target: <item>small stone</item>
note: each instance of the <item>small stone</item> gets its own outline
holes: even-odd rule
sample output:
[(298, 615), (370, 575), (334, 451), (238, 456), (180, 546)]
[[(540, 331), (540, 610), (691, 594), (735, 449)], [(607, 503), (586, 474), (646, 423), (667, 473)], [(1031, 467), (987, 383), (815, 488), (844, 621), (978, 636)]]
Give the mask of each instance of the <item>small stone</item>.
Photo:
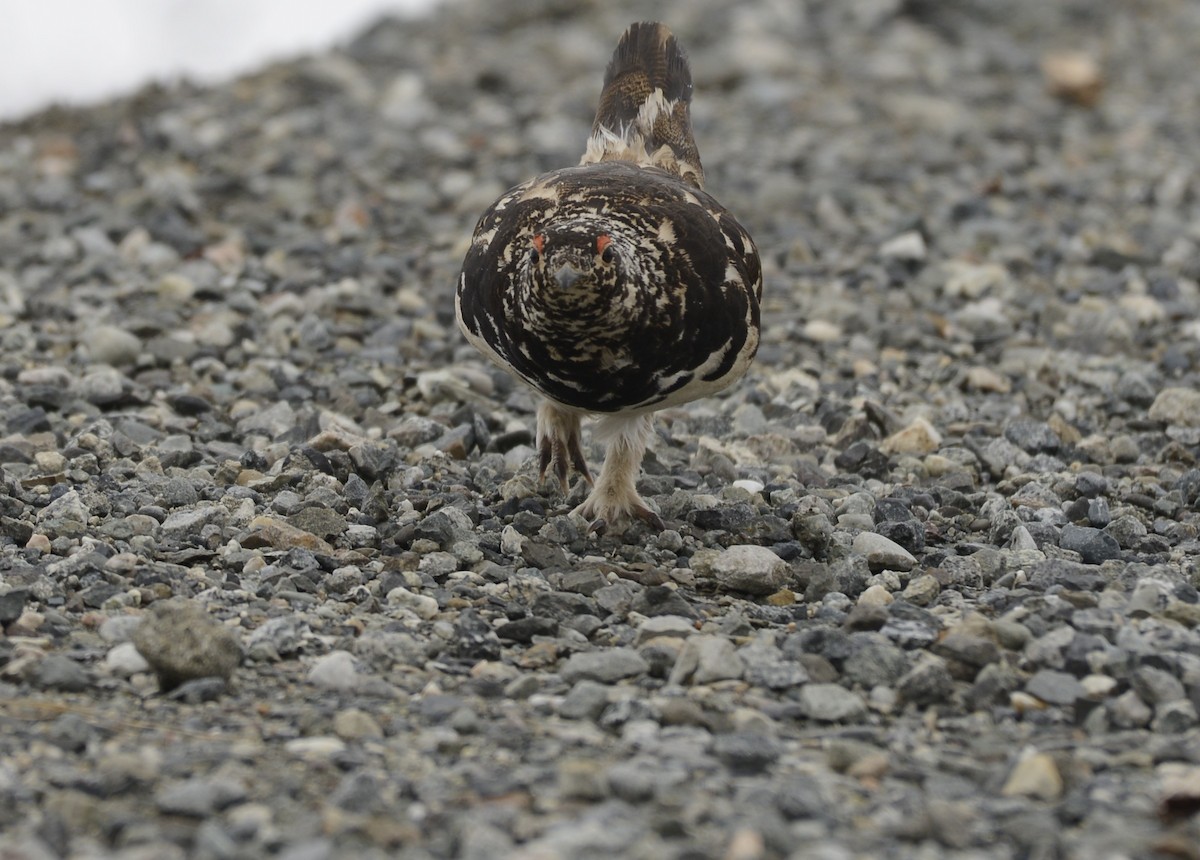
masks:
[(1050, 453), (1058, 451), (1062, 445), (1060, 438), (1046, 422), (1023, 419), (1007, 421), (1004, 427), (1004, 434), (1006, 439), (1021, 450), (1031, 454), (1042, 453)]
[(832, 343), (842, 338), (842, 328), (834, 322), (820, 319), (813, 319), (806, 322), (803, 327), (802, 334), (805, 339), (815, 343)]
[(925, 240), (919, 231), (912, 230), (900, 234), (884, 242), (879, 248), (879, 252), (882, 257), (907, 261), (917, 262), (925, 259), (927, 252)]
[(168, 814), (199, 818), (204, 818), (243, 801), (248, 795), (247, 789), (239, 782), (225, 778), (197, 777), (179, 782), (168, 784), (155, 793), (154, 801), (159, 811)]
[(673, 637), (684, 639), (694, 634), (696, 630), (694, 622), (685, 617), (672, 615), (661, 615), (648, 618), (638, 626), (634, 642), (635, 645), (640, 645), (650, 640), (662, 637)]
[(718, 735), (713, 744), (714, 755), (737, 775), (746, 775), (764, 772), (777, 762), (781, 753), (780, 743), (767, 735), (746, 731), (739, 731)]
[(775, 592), (784, 585), (788, 568), (786, 563), (769, 548), (755, 545), (735, 545), (716, 553), (700, 551), (693, 556), (692, 568), (698, 576), (711, 576), (723, 588), (752, 594), (765, 595)]
[(1191, 730), (1200, 723), (1195, 705), (1189, 700), (1183, 699), (1156, 706), (1151, 728), (1154, 732), (1162, 734), (1180, 734)]
[(1107, 697), (1118, 687), (1119, 683), (1116, 679), (1105, 675), (1091, 674), (1079, 679), (1085, 694), (1089, 699), (1099, 700)]
[(113, 647), (105, 656), (104, 667), (111, 674), (116, 677), (126, 678), (132, 675), (150, 670), (150, 665), (140, 653), (132, 642), (125, 641)]
[(1009, 379), (992, 369), (984, 366), (973, 366), (966, 371), (965, 378), (965, 385), (969, 388), (980, 391), (1000, 393), (1007, 393), (1012, 389)]
[(42, 689), (66, 692), (81, 692), (90, 688), (94, 682), (90, 672), (76, 661), (63, 655), (51, 654), (41, 660), (37, 667), (33, 681), (35, 686)]
[(1114, 726), (1124, 729), (1130, 729), (1141, 728), (1149, 724), (1153, 715), (1151, 708), (1131, 689), (1114, 699), (1110, 700), (1107, 707)]
[(284, 745), (284, 749), (289, 753), (307, 761), (318, 762), (326, 761), (346, 750), (346, 743), (341, 738), (330, 736), (314, 736), (297, 738), (289, 741)]
[(1091, 107), (1096, 104), (1105, 85), (1099, 65), (1090, 54), (1077, 51), (1056, 51), (1043, 55), (1041, 62), (1041, 69), (1047, 90), (1058, 99), (1085, 107)]
[(607, 650), (579, 652), (571, 655), (564, 664), (560, 672), (564, 680), (570, 683), (582, 680), (590, 680), (610, 684), (625, 678), (645, 674), (650, 667), (647, 661), (632, 648), (613, 648)]
[(557, 770), (557, 787), (564, 799), (579, 801), (595, 801), (603, 799), (608, 793), (607, 775), (601, 763), (588, 759), (568, 759), (559, 762)]
[(943, 658), (928, 654), (898, 681), (897, 691), (904, 700), (919, 706), (926, 706), (945, 702), (953, 692), (953, 680)]
[(1163, 388), (1155, 398), (1148, 411), (1148, 418), (1174, 426), (1191, 427), (1200, 427), (1200, 390), (1178, 387)]
[(404, 587), (399, 586), (388, 591), (386, 598), (387, 604), (402, 607), (409, 610), (422, 619), (429, 620), (438, 614), (440, 608), (437, 600), (432, 597), (415, 593)]
[(866, 557), (868, 565), (874, 573), (883, 570), (910, 571), (916, 564), (916, 559), (912, 554), (895, 542), (874, 532), (864, 531), (856, 535), (851, 545), (852, 552)]
[(15, 588), (0, 595), (0, 629), (15, 621), (21, 616), (29, 597), (29, 589), (21, 588)]
[(732, 642), (723, 636), (707, 635), (696, 635), (686, 640), (667, 681), (672, 684), (704, 684), (740, 678), (745, 670), (745, 662)]
[(286, 551), (298, 547), (316, 553), (329, 555), (333, 554), (333, 548), (327, 541), (277, 518), (266, 515), (262, 515), (252, 519), (248, 526), (249, 531), (238, 540), (245, 549), (272, 547)]
[(1062, 548), (1078, 552), (1082, 561), (1087, 564), (1099, 564), (1107, 560), (1119, 558), (1121, 551), (1120, 543), (1111, 535), (1097, 528), (1068, 524), (1063, 527), (1060, 537), (1059, 544)]
[(157, 675), (163, 690), (168, 691), (184, 681), (196, 678), (215, 676), (228, 679), (243, 659), (241, 645), (235, 633), (212, 618), (199, 604), (183, 599), (173, 599), (154, 604), (133, 634), (132, 641)]
[[(1188, 763), (1176, 762), (1167, 762), (1160, 766), (1160, 778), (1159, 808), (1164, 817), (1170, 820), (1184, 819), (1200, 811), (1200, 766)], [(1185, 851), (1180, 856), (1187, 856)]]
[(165, 539), (180, 541), (185, 541), (198, 536), (202, 528), (210, 523), (223, 521), (227, 515), (226, 509), (219, 505), (201, 505), (191, 509), (179, 510), (171, 513), (160, 525), (160, 535)]
[(894, 686), (911, 668), (912, 662), (909, 656), (901, 649), (886, 640), (878, 641), (881, 637), (875, 637), (854, 646), (854, 650), (846, 659), (843, 666), (843, 676), (850, 682), (866, 689), (871, 689), (878, 686)]
[(917, 606), (928, 606), (936, 600), (942, 588), (936, 578), (928, 574), (923, 574), (913, 578), (901, 594), (904, 600)]
[(357, 708), (348, 708), (335, 713), (333, 720), (333, 730), (338, 737), (346, 741), (379, 739), (384, 736), (383, 730), (377, 720), (369, 713)]
[(308, 673), (308, 681), (319, 688), (343, 691), (354, 689), (360, 683), (353, 655), (343, 650), (335, 650), (318, 658)]
[(1000, 649), (992, 639), (964, 632), (952, 632), (934, 645), (933, 650), (940, 656), (974, 668), (980, 668), (1000, 660)]
[(1086, 692), (1079, 680), (1072, 674), (1051, 669), (1042, 669), (1032, 676), (1025, 686), (1025, 692), (1048, 704), (1062, 706), (1072, 705), (1077, 700), (1086, 696)]
[(858, 599), (859, 606), (886, 606), (895, 600), (894, 596), (882, 585), (876, 584), (865, 589)]
[(1129, 599), (1128, 610), (1130, 616), (1134, 618), (1157, 614), (1165, 609), (1170, 600), (1170, 591), (1168, 585), (1156, 579), (1144, 578), (1138, 581)]
[(609, 686), (595, 681), (585, 679), (577, 682), (563, 698), (558, 707), (559, 716), (569, 719), (585, 719), (594, 720), (598, 718), (608, 703)]
[(768, 856), (764, 836), (756, 830), (743, 826), (735, 830), (723, 856), (723, 860), (760, 860)]
[(797, 699), (801, 712), (811, 719), (823, 722), (855, 722), (862, 719), (867, 713), (866, 704), (861, 696), (836, 684), (830, 683), (810, 683), (800, 689)]
[(1171, 673), (1153, 666), (1141, 666), (1132, 673), (1130, 680), (1133, 689), (1144, 702), (1156, 707), (1160, 705), (1184, 699), (1187, 693), (1183, 683)]
[(108, 364), (117, 367), (133, 364), (137, 359), (142, 347), (141, 340), (135, 335), (118, 327), (107, 325), (97, 325), (88, 329), (87, 349), (93, 361), (100, 364)]
[(880, 442), (879, 450), (887, 454), (923, 455), (932, 453), (940, 448), (942, 441), (941, 435), (926, 418), (918, 417), (912, 423), (884, 439)]
[(1064, 788), (1063, 779), (1052, 756), (1035, 752), (1023, 754), (1014, 767), (1001, 790), (1002, 795), (1010, 797), (1032, 797), (1047, 801), (1055, 801), (1062, 796)]

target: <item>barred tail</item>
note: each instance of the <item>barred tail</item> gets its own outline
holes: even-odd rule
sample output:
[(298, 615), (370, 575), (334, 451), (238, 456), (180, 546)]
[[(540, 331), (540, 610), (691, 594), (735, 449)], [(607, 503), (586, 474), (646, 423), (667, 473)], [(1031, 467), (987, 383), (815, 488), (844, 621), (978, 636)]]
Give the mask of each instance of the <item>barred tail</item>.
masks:
[(700, 187), (703, 182), (703, 171), (692, 131), (689, 110), (693, 86), (690, 69), (685, 54), (668, 28), (660, 23), (644, 22), (631, 25), (621, 38), (608, 65), (596, 117), (581, 165), (608, 160), (632, 161), (642, 165), (661, 167)]

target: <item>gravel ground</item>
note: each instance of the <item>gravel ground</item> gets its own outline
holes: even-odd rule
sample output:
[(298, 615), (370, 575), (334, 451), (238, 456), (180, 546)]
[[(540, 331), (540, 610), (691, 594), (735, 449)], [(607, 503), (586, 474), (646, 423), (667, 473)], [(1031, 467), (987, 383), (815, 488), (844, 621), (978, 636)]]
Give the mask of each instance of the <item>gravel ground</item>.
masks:
[[(52, 110), (0, 128), (0, 853), (8, 858), (689, 858), (1200, 858), (1200, 468), (1200, 125), (1200, 4), (1187, 0), (906, 0), (600, 3), (465, 0), (413, 21), (379, 23), (347, 46), (212, 89), (162, 88), (85, 110)], [(694, 119), (710, 188), (756, 235), (766, 269), (763, 345), (752, 373), (725, 396), (662, 413), (639, 490), (660, 509), (669, 529), (586, 537), (565, 500), (534, 483), (531, 397), (464, 344), (453, 323), (452, 288), (475, 217), (508, 185), (578, 159), (609, 52), (627, 22), (652, 15), (670, 23), (690, 51), (697, 84)]]

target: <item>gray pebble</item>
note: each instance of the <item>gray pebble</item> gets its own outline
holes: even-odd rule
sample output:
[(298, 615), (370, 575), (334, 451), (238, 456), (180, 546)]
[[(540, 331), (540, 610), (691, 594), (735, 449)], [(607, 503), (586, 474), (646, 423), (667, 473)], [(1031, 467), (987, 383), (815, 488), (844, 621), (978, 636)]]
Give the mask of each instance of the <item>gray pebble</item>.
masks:
[(931, 654), (920, 660), (898, 683), (897, 691), (904, 700), (919, 706), (925, 706), (945, 703), (952, 695), (954, 687), (952, 678), (944, 660)]
[(241, 644), (235, 633), (215, 620), (201, 605), (182, 599), (175, 599), (154, 604), (133, 634), (132, 641), (156, 674), (165, 692), (185, 681), (212, 676), (228, 679), (243, 659)]
[(597, 719), (608, 703), (608, 696), (609, 686), (596, 681), (584, 679), (577, 682), (558, 706), (558, 713), (562, 716), (569, 719)]
[(643, 674), (649, 670), (649, 663), (633, 649), (625, 648), (617, 648), (609, 650), (581, 652), (571, 655), (559, 671), (565, 681), (572, 682), (587, 680), (610, 684), (625, 678)]
[(1079, 699), (1085, 696), (1084, 688), (1075, 676), (1066, 672), (1049, 669), (1043, 669), (1034, 674), (1025, 685), (1025, 691), (1048, 704), (1064, 706), (1073, 704)]
[(164, 786), (155, 793), (154, 802), (159, 810), (166, 813), (196, 818), (205, 818), (247, 798), (247, 789), (240, 783), (229, 779), (217, 778), (194, 778)]
[(686, 640), (667, 681), (671, 684), (703, 684), (740, 678), (745, 670), (745, 663), (730, 640), (722, 636), (708, 635), (696, 635)]
[(1063, 527), (1059, 543), (1062, 548), (1078, 552), (1085, 563), (1098, 564), (1110, 559), (1120, 558), (1120, 545), (1114, 537), (1098, 528), (1077, 526), (1071, 523)]
[(810, 683), (801, 688), (797, 696), (797, 701), (801, 711), (808, 718), (822, 722), (857, 722), (866, 715), (866, 705), (862, 697), (837, 684), (819, 683)]
[(702, 559), (693, 558), (692, 566), (698, 575), (713, 577), (722, 588), (753, 594), (771, 594), (783, 586), (787, 570), (787, 564), (768, 548), (754, 545), (735, 545), (727, 548), (714, 556)]
[(42, 689), (69, 692), (81, 692), (90, 688), (94, 682), (91, 673), (76, 661), (60, 654), (49, 654), (39, 662), (33, 679), (34, 685)]

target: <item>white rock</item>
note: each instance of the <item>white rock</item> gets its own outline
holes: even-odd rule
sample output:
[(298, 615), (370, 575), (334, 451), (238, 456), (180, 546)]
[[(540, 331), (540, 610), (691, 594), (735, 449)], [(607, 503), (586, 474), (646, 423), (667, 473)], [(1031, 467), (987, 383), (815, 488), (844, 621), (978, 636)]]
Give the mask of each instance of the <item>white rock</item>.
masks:
[(882, 257), (904, 260), (917, 261), (925, 259), (927, 252), (925, 240), (919, 232), (914, 230), (900, 234), (885, 242), (880, 247), (879, 251)]
[(872, 585), (865, 589), (859, 597), (857, 603), (864, 606), (885, 606), (895, 601), (894, 597), (883, 585)]
[(346, 743), (339, 738), (332, 736), (314, 736), (293, 739), (285, 744), (284, 748), (288, 753), (307, 760), (314, 761), (326, 760), (346, 749)]
[(437, 600), (429, 596), (416, 594), (403, 587), (397, 587), (388, 592), (386, 599), (388, 604), (402, 607), (411, 611), (419, 617), (425, 620), (433, 618), (439, 611)]
[(131, 641), (124, 641), (110, 649), (105, 657), (104, 664), (105, 669), (115, 677), (125, 678), (135, 674), (150, 671), (150, 666)]
[(649, 640), (661, 637), (686, 638), (696, 633), (696, 629), (693, 621), (682, 616), (672, 615), (650, 616), (638, 626), (634, 644), (640, 645)]
[(357, 686), (359, 679), (353, 656), (349, 651), (335, 650), (318, 658), (308, 673), (309, 682), (324, 689), (349, 690)]
[(525, 539), (523, 535), (515, 528), (510, 523), (502, 529), (500, 540), (500, 546), (501, 552), (508, 556), (520, 556), (522, 551)]
[(760, 493), (765, 489), (765, 485), (759, 481), (747, 479), (741, 479), (733, 482), (731, 486), (742, 489), (752, 494)]
[(941, 445), (942, 437), (929, 421), (922, 417), (918, 417), (907, 426), (886, 438), (880, 444), (880, 450), (886, 453), (899, 454), (927, 454), (937, 450)]
[(1045, 753), (1027, 752), (1020, 758), (1002, 789), (1001, 794), (1009, 797), (1016, 796), (1033, 797), (1048, 801), (1056, 800), (1062, 795), (1064, 788), (1062, 777), (1053, 758)]
[(787, 564), (768, 548), (755, 545), (736, 545), (719, 552), (696, 552), (692, 565), (697, 574), (712, 577), (724, 588), (754, 594), (770, 594), (780, 589), (784, 583), (787, 571)]
[(852, 541), (852, 552), (867, 557), (868, 565), (873, 569), (882, 568), (891, 570), (906, 571), (911, 570), (916, 564), (916, 558), (900, 545), (885, 537), (874, 532), (862, 531)]

